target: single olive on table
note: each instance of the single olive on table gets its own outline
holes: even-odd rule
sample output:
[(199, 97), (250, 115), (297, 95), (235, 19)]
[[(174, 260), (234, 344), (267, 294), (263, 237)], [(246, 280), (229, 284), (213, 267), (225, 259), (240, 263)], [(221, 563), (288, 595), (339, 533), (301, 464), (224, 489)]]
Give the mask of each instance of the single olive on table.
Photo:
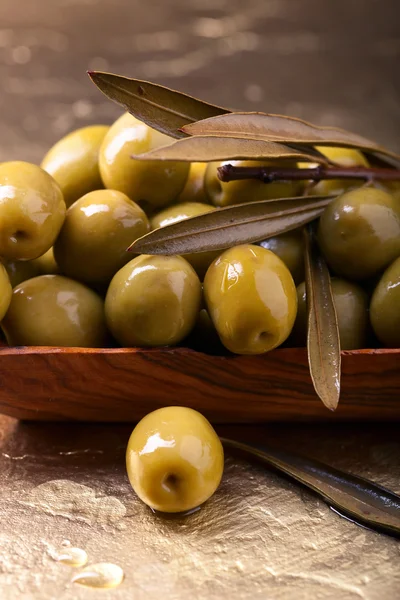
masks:
[[(214, 211), (215, 207), (209, 205), (196, 202), (187, 202), (171, 206), (156, 214), (150, 219), (151, 228), (154, 229), (162, 227), (199, 215)], [(203, 280), (206, 272), (211, 263), (221, 254), (221, 251), (208, 251), (183, 255), (186, 260), (192, 265), (201, 280)]]
[(242, 245), (230, 249), (221, 254), (208, 269), (204, 282), (204, 291), (207, 309), (222, 342), (231, 352), (242, 354), (260, 354), (276, 348), (288, 338), (296, 318), (297, 306), (296, 288), (292, 276), (283, 261), (272, 252), (259, 246)]
[(46, 171), (35, 165), (20, 161), (0, 163), (0, 191), (1, 195), (0, 210), (0, 258), (7, 260), (28, 260), (37, 258), (45, 253), (52, 246), (58, 235), (65, 218), (66, 208), (62, 192), (58, 184)]
[(104, 316), (103, 300), (92, 290), (78, 282), (59, 275), (42, 275), (23, 282), (13, 290), (10, 306), (1, 325), (9, 345), (79, 347), (101, 347), (107, 345), (107, 334)]
[[(337, 316), (341, 350), (352, 350), (365, 348), (367, 342), (369, 329), (368, 308), (368, 298), (367, 293), (357, 284), (340, 278), (332, 277), (331, 283), (333, 298)], [(297, 346), (305, 346), (307, 341), (307, 297), (305, 283), (303, 282), (297, 287), (298, 307), (297, 316), (290, 340)]]
[(105, 311), (108, 328), (119, 343), (126, 346), (160, 346), (175, 345), (182, 341), (192, 330), (200, 310), (201, 300), (201, 284), (192, 266), (181, 256), (154, 256), (140, 255), (132, 260), (119, 270), (113, 278), (108, 289), (105, 302)]
[(128, 113), (125, 113), (111, 126), (103, 141), (100, 149), (99, 162), (101, 176), (105, 187), (122, 192), (150, 212), (168, 205), (177, 199), (185, 186), (188, 176), (190, 164), (186, 162), (164, 161), (145, 161), (131, 158), (132, 156), (141, 154), (168, 144), (171, 140), (169, 137), (151, 128)]
[(89, 192), (103, 187), (100, 174), (98, 161), (100, 146), (110, 126), (103, 125), (94, 125), (75, 130), (60, 140), (48, 151), (41, 164), (42, 168), (52, 175), (60, 186), (67, 208), (79, 198)]
[(219, 486), (222, 477), (224, 465), (224, 454), (221, 442), (214, 429), (204, 416), (190, 408), (174, 406), (159, 409), (148, 414), (137, 424), (130, 437), (126, 452), (126, 464), (128, 476), (133, 489), (142, 501), (154, 510), (169, 513), (187, 512), (198, 507), (210, 498)]
[(62, 273), (68, 276), (88, 284), (108, 284), (116, 272), (133, 257), (127, 251), (128, 246), (135, 240), (148, 232), (150, 227), (146, 214), (140, 207), (121, 192), (107, 189), (90, 192), (75, 202), (67, 211), (64, 223), (54, 247), (54, 253), (56, 261)]
[(400, 348), (400, 256), (385, 270), (373, 294), (370, 307), (370, 316), (373, 329), (376, 335), (382, 344), (387, 347), (396, 348)]

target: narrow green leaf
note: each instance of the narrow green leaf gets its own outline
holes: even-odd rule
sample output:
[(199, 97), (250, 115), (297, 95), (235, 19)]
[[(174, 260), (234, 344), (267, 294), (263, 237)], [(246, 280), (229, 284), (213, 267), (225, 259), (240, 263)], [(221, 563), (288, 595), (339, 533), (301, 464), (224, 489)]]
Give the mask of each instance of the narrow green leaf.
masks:
[(311, 232), (305, 229), (305, 276), (308, 318), (307, 347), (310, 372), (315, 390), (325, 406), (331, 410), (336, 410), (340, 395), (341, 362), (339, 333), (336, 312), (331, 287), (329, 271)]
[(204, 162), (228, 160), (272, 160), (281, 159), (318, 162), (327, 163), (326, 159), (311, 153), (286, 146), (282, 144), (261, 140), (244, 139), (229, 137), (222, 138), (214, 136), (195, 136), (175, 141), (170, 144), (150, 151), (140, 155), (134, 155), (133, 158), (143, 160), (162, 160), (196, 162)]
[(153, 231), (135, 241), (129, 249), (137, 253), (170, 255), (211, 250), (220, 250), (244, 243), (252, 243), (299, 227), (317, 218), (332, 199), (329, 195), (319, 197), (302, 197), (286, 199), (260, 201), (232, 206), (184, 220)]
[(385, 533), (396, 536), (400, 536), (400, 497), (394, 493), (369, 480), (344, 472), (310, 458), (294, 454), (281, 449), (261, 447), (246, 444), (228, 439), (220, 438), (224, 446), (246, 457), (250, 456), (262, 463), (283, 473), (304, 485), (316, 493), (333, 508), (361, 524)]
[(166, 87), (137, 79), (133, 79), (109, 73), (99, 72), (88, 72), (90, 77), (94, 83), (107, 97), (120, 105), (136, 117), (155, 129), (175, 138), (180, 138), (186, 135), (180, 129), (185, 125), (199, 120), (229, 112), (227, 109), (201, 101), (190, 96), (173, 90)]
[(365, 151), (379, 153), (400, 160), (399, 155), (359, 135), (334, 127), (320, 127), (299, 119), (287, 116), (259, 113), (234, 112), (216, 116), (201, 121), (183, 126), (183, 131), (188, 134), (196, 136), (201, 135), (229, 136), (255, 140), (265, 140), (287, 144), (316, 145), (321, 146), (325, 145), (356, 148)]

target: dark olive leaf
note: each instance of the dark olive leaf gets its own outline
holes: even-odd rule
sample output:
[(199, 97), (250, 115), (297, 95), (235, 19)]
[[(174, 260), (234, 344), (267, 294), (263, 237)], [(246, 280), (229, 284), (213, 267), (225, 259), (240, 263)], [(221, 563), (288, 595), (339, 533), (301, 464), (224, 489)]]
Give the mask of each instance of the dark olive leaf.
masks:
[(192, 135), (207, 135), (241, 137), (247, 139), (272, 141), (287, 144), (329, 146), (349, 147), (390, 156), (400, 161), (400, 156), (361, 136), (335, 127), (320, 127), (296, 118), (279, 115), (256, 113), (234, 112), (216, 116), (201, 121), (183, 126), (183, 132)]
[(325, 262), (313, 238), (313, 234), (305, 228), (305, 277), (308, 319), (307, 342), (308, 357), (310, 372), (315, 390), (325, 406), (331, 410), (336, 410), (340, 395), (341, 361), (339, 334), (336, 311), (333, 299), (329, 272)]
[(326, 159), (312, 153), (308, 153), (306, 148), (302, 151), (277, 143), (260, 140), (238, 139), (231, 137), (222, 138), (214, 136), (195, 136), (175, 141), (170, 144), (150, 151), (140, 155), (135, 155), (131, 158), (143, 160), (162, 160), (196, 162), (204, 162), (228, 160), (271, 160), (282, 159), (319, 162), (326, 163)]
[(368, 480), (339, 470), (310, 458), (292, 454), (284, 450), (273, 448), (257, 447), (228, 439), (220, 438), (225, 447), (244, 456), (251, 456), (266, 465), (284, 473), (317, 493), (325, 502), (345, 515), (363, 525), (391, 535), (400, 536), (400, 497), (394, 493)]
[(150, 126), (174, 138), (179, 138), (187, 136), (179, 129), (190, 123), (229, 112), (227, 109), (198, 100), (188, 95), (173, 90), (166, 87), (137, 79), (133, 79), (109, 73), (97, 72), (88, 72), (90, 77), (94, 83), (107, 97), (120, 105), (136, 117)]
[(129, 249), (137, 253), (150, 254), (164, 254), (169, 255), (212, 250), (222, 250), (239, 244), (255, 242), (296, 228), (310, 222), (319, 216), (332, 199), (329, 195), (311, 198), (303, 197), (285, 199), (260, 201), (227, 207), (222, 209), (187, 219), (155, 230), (135, 241)]

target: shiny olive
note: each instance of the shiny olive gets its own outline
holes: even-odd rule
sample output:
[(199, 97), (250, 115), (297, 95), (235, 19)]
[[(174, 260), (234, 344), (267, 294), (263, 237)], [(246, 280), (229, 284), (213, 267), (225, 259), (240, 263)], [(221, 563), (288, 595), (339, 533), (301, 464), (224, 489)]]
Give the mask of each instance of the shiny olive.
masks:
[[(165, 209), (151, 218), (150, 223), (152, 229), (163, 227), (182, 220), (199, 215), (214, 211), (215, 207), (205, 204), (190, 202), (175, 205)], [(222, 251), (207, 251), (205, 252), (187, 254), (183, 256), (193, 267), (202, 281), (209, 266)]]
[(53, 247), (44, 254), (36, 259), (25, 261), (21, 260), (11, 261), (4, 261), (4, 265), (7, 271), (11, 284), (13, 288), (25, 281), (33, 277), (46, 274), (56, 274), (60, 272), (54, 258)]
[(4, 266), (0, 262), (0, 321), (2, 320), (8, 309), (11, 301), (12, 293), (12, 286), (10, 282), (8, 274)]
[(18, 161), (0, 163), (0, 257), (7, 260), (28, 260), (36, 258), (46, 252), (53, 244), (60, 230), (64, 220), (66, 208), (62, 193), (58, 184), (49, 174), (39, 167), (29, 163)]
[(82, 281), (89, 284), (108, 283), (117, 271), (133, 257), (126, 251), (132, 242), (149, 231), (149, 223), (144, 211), (124, 194), (114, 190), (97, 190), (87, 194), (73, 204), (67, 211), (65, 221), (59, 236), (54, 246), (54, 255), (62, 273), (68, 276)]
[(286, 265), (290, 271), (296, 284), (297, 284), (304, 280), (304, 248), (303, 233), (301, 229), (297, 229), (292, 231), (276, 236), (260, 242), (261, 246), (274, 252)]
[[(258, 180), (240, 180), (228, 182), (219, 181), (217, 168), (225, 164), (231, 164), (235, 166), (275, 166), (282, 163), (255, 161), (229, 161), (221, 162), (210, 162), (206, 170), (204, 182), (206, 193), (213, 205), (220, 207), (267, 199), (290, 197), (298, 195), (303, 186), (302, 182), (279, 182), (266, 184)], [(297, 163), (284, 163), (289, 167), (295, 167)]]
[(189, 174), (184, 188), (177, 198), (177, 202), (182, 203), (190, 202), (203, 203), (208, 203), (209, 200), (205, 192), (204, 185), (204, 179), (207, 163), (193, 162), (190, 166)]
[(48, 251), (41, 256), (31, 262), (39, 268), (41, 274), (59, 274), (60, 270), (58, 265), (54, 257), (54, 249), (52, 246)]
[(151, 210), (169, 205), (178, 197), (185, 185), (189, 173), (190, 163), (169, 161), (146, 161), (134, 159), (131, 157), (171, 143), (171, 138), (151, 128), (128, 113), (125, 113), (112, 125), (101, 146), (99, 160), (100, 171), (102, 179), (106, 188), (118, 190), (124, 193), (147, 210)]
[(184, 339), (193, 328), (200, 309), (201, 297), (201, 284), (194, 270), (186, 260), (179, 256), (153, 256), (141, 255), (132, 260), (115, 274), (108, 289), (105, 304), (107, 324), (115, 339), (123, 346), (156, 346), (175, 345)]
[[(365, 348), (367, 344), (368, 332), (368, 297), (365, 291), (358, 285), (343, 279), (333, 277), (331, 280), (332, 292), (337, 316), (340, 340), (342, 350), (351, 350)], [(298, 305), (298, 310), (295, 324), (291, 338), (297, 345), (305, 346), (307, 338), (307, 317), (306, 294), (305, 283), (303, 282), (297, 287)]]
[[(345, 167), (355, 167), (360, 166), (369, 167), (369, 163), (363, 154), (358, 150), (350, 148), (321, 146), (323, 147), (316, 147), (317, 150), (338, 166)], [(331, 180), (322, 180), (308, 190), (310, 195), (321, 195), (343, 193), (349, 189), (363, 185), (364, 180), (352, 179), (335, 179)], [(316, 164), (307, 166), (318, 166)]]
[(329, 265), (337, 274), (350, 279), (361, 280), (373, 276), (383, 269), (400, 255), (400, 202), (382, 190), (368, 187), (363, 187), (349, 191), (334, 199), (321, 216), (318, 229), (318, 241)]
[(8, 343), (13, 346), (26, 345), (31, 346), (100, 347), (104, 345), (106, 340), (106, 332), (103, 303), (99, 296), (93, 291), (80, 283), (59, 275), (42, 275), (23, 282), (14, 289), (10, 306), (2, 325)]
[(372, 326), (375, 333), (378, 338), (384, 346), (394, 348), (400, 348), (400, 256), (386, 269), (373, 293), (370, 308), (370, 317)]
[(15, 287), (24, 281), (37, 276), (43, 274), (38, 264), (36, 264), (35, 260), (25, 261), (4, 261), (4, 266), (8, 274), (11, 284), (13, 288)]
[(98, 164), (100, 145), (110, 127), (103, 125), (94, 125), (78, 129), (70, 133), (60, 140), (48, 151), (41, 164), (42, 168), (52, 175), (61, 187), (67, 207), (80, 197), (89, 192), (103, 187)]
[(210, 498), (219, 486), (222, 477), (224, 465), (224, 454), (221, 442), (214, 429), (205, 417), (193, 409), (175, 406), (158, 409), (148, 414), (137, 424), (130, 437), (126, 453), (126, 464), (128, 476), (133, 489), (142, 501), (155, 510), (170, 513), (186, 512), (199, 506)]
[(295, 285), (289, 270), (280, 258), (272, 252), (262, 247), (250, 245), (242, 245), (227, 250), (208, 268), (204, 283), (204, 292), (208, 311), (222, 342), (230, 351), (240, 354), (259, 354), (269, 351), (283, 343), (289, 335), (295, 320), (297, 308), (297, 298)]

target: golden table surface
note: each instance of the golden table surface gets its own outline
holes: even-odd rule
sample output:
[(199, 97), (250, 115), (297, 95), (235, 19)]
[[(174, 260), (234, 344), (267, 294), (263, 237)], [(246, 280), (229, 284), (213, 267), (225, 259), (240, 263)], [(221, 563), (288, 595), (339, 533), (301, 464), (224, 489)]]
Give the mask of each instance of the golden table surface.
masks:
[[(130, 427), (83, 424), (27, 424), (0, 417), (0, 600), (83, 600), (98, 598), (146, 600), (199, 598), (216, 599), (321, 600), (391, 600), (400, 596), (400, 546), (397, 540), (370, 531), (341, 518), (308, 491), (278, 475), (228, 456), (223, 482), (217, 493), (201, 510), (185, 518), (163, 519), (152, 514), (134, 495), (125, 475), (124, 452)], [(367, 2), (363, 0), (246, 0), (130, 0), (0, 0), (0, 161), (15, 159), (39, 161), (51, 143), (75, 127), (112, 120), (119, 114), (118, 108), (103, 97), (87, 80), (86, 69), (106, 70), (151, 79), (222, 105), (287, 114), (350, 129), (388, 145), (394, 150), (400, 150), (398, 0)], [(219, 431), (238, 439), (272, 441), (370, 478), (400, 493), (400, 437), (398, 424), (296, 425), (224, 428)], [(86, 550), (90, 564), (107, 561), (119, 565), (126, 575), (122, 584), (114, 589), (98, 591), (71, 582), (78, 570), (53, 560), (66, 542)]]
[[(165, 518), (155, 515), (137, 499), (130, 486), (125, 472), (124, 453), (131, 427), (111, 425), (22, 423), (3, 417), (0, 423), (0, 587), (2, 600), (84, 600), (103, 596), (111, 599), (159, 600), (161, 594), (170, 600), (182, 600), (187, 597), (214, 599), (331, 600), (394, 600), (400, 593), (400, 541), (365, 529), (339, 516), (309, 491), (268, 470), (227, 456), (224, 478), (215, 496), (198, 511), (186, 517)], [(370, 478), (400, 494), (400, 442), (398, 425), (278, 425), (219, 427), (220, 434), (248, 441), (265, 440), (318, 458), (335, 466)], [(72, 583), (72, 578), (79, 570), (53, 560), (65, 540), (87, 552), (90, 563), (109, 562), (120, 565), (126, 576), (118, 588), (98, 591)]]

